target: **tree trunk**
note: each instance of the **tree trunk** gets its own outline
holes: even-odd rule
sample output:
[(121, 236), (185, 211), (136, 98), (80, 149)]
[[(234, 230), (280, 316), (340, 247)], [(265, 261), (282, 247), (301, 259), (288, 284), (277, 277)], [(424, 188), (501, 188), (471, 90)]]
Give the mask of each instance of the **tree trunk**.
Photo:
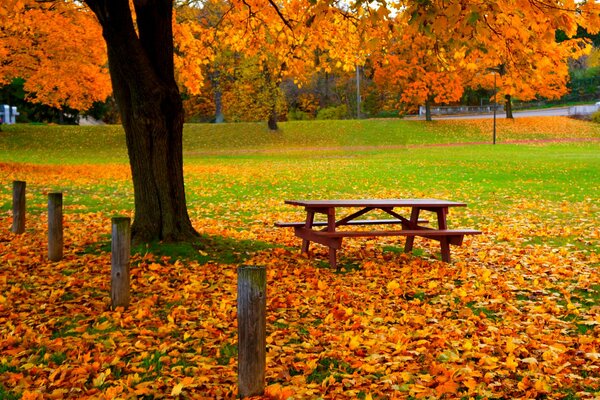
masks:
[(506, 118), (514, 119), (513, 113), (512, 110), (511, 95), (507, 95), (509, 94), (505, 95), (505, 104)]
[(211, 83), (215, 105), (215, 123), (224, 123), (224, 116), (222, 110), (222, 94), (220, 82), (220, 74), (219, 70), (214, 72), (210, 73), (209, 78)]
[(223, 123), (224, 121), (224, 116), (222, 110), (222, 94), (221, 90), (218, 87), (214, 89), (215, 112), (215, 123)]
[(273, 131), (277, 131), (278, 129), (277, 116), (277, 112), (276, 107), (277, 106), (273, 105), (272, 109), (267, 121), (269, 130)]
[(270, 72), (268, 70), (263, 72), (266, 86), (268, 89), (270, 96), (270, 107), (269, 114), (267, 118), (267, 124), (270, 131), (278, 131), (278, 126), (277, 122), (278, 118), (277, 107), (277, 90), (278, 88)]
[(114, 95), (118, 105), (125, 133), (133, 181), (135, 204), (135, 217), (132, 226), (132, 239), (137, 242), (147, 242), (155, 240), (174, 241), (190, 240), (197, 235), (190, 222), (186, 205), (183, 176), (182, 137), (184, 114), (181, 98), (174, 78), (172, 20), (172, 0), (134, 0), (137, 28), (134, 24), (129, 2), (109, 0), (85, 0), (96, 15), (103, 29), (103, 35), (107, 45), (109, 65)]
[(426, 120), (427, 121), (431, 122), (432, 121), (431, 108), (431, 100), (429, 99), (425, 100)]

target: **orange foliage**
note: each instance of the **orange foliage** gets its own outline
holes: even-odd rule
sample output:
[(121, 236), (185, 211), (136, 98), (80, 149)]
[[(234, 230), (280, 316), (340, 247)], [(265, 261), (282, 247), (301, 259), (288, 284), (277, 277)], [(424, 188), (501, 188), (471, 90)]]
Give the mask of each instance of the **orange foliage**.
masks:
[(6, 0), (0, 8), (0, 85), (9, 83), (12, 79), (20, 77), (26, 80), (24, 88), (28, 94), (28, 100), (58, 108), (65, 106), (81, 110), (89, 108), (94, 101), (103, 101), (111, 94), (111, 84), (108, 74), (106, 52), (99, 25), (90, 12), (71, 2), (59, 2), (47, 3), (30, 0)]

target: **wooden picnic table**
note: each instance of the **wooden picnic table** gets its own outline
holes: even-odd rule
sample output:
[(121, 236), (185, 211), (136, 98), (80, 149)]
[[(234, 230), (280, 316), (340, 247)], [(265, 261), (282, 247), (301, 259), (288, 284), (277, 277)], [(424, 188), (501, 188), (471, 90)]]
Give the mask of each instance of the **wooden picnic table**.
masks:
[[(306, 218), (304, 222), (278, 222), (274, 224), (279, 227), (294, 227), (296, 236), (302, 239), (302, 252), (308, 253), (310, 242), (318, 243), (329, 247), (329, 260), (331, 267), (338, 269), (336, 251), (341, 248), (343, 237), (406, 236), (405, 252), (412, 252), (415, 237), (419, 236), (440, 242), (442, 260), (450, 263), (450, 245), (461, 245), (465, 235), (481, 234), (481, 231), (470, 229), (450, 230), (447, 226), (447, 215), (450, 207), (466, 207), (465, 203), (435, 199), (354, 199), (352, 200), (285, 200), (286, 204), (302, 207), (306, 210)], [(365, 230), (337, 230), (341, 226), (356, 226), (359, 225), (401, 225), (401, 229)], [(390, 215), (394, 219), (356, 219), (373, 210), (380, 210)], [(421, 211), (427, 211), (437, 214), (437, 228), (423, 226), (429, 222), (420, 218)], [(359, 209), (338, 219), (336, 212), (340, 210), (351, 210)], [(410, 209), (410, 214), (408, 218), (398, 212), (398, 209)], [(315, 214), (322, 214), (326, 216), (326, 221), (315, 221)]]

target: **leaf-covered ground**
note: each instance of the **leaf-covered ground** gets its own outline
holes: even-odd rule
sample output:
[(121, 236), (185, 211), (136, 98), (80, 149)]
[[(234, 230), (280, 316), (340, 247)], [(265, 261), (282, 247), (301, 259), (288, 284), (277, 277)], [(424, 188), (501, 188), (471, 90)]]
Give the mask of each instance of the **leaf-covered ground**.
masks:
[[(301, 156), (216, 158), (188, 163), (185, 171), (193, 224), (204, 236), (205, 246), (194, 248), (196, 256), (179, 260), (138, 248), (132, 259), (132, 305), (126, 310), (110, 311), (110, 256), (107, 251), (111, 214), (129, 214), (131, 190), (126, 164), (56, 166), (10, 163), (0, 164), (2, 176), (0, 236), (0, 398), (234, 398), (237, 393), (236, 267), (242, 263), (266, 266), (268, 279), (267, 310), (267, 399), (516, 398), (598, 398), (600, 394), (600, 216), (598, 144), (554, 145), (442, 148), (427, 151), (389, 150), (378, 152), (327, 152)], [(300, 211), (283, 205), (283, 198), (311, 197), (438, 197), (466, 201), (470, 207), (450, 211), (451, 226), (480, 228), (485, 234), (466, 239), (462, 247), (452, 247), (453, 263), (438, 262), (438, 245), (417, 239), (415, 255), (402, 254), (403, 238), (347, 240), (341, 252), (342, 273), (328, 269), (325, 250), (316, 244), (310, 257), (299, 254), (299, 242), (289, 230), (273, 228), (273, 220), (301, 220)], [(56, 189), (65, 191), (65, 259), (59, 263), (46, 261), (45, 194)], [(25, 235), (10, 234), (10, 181), (27, 180), (29, 216)]]

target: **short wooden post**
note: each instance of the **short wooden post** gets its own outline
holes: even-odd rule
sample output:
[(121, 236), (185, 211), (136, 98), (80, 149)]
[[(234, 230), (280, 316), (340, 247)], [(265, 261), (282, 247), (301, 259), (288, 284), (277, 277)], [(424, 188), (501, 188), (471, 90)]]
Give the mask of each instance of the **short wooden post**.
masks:
[(60, 261), (63, 257), (63, 213), (62, 209), (63, 203), (63, 198), (62, 193), (48, 193), (48, 259), (51, 261)]
[(111, 265), (111, 305), (114, 310), (117, 307), (128, 307), (130, 300), (130, 279), (129, 270), (130, 248), (130, 240), (131, 236), (130, 229), (130, 217), (112, 217)]
[(264, 393), (266, 358), (266, 267), (248, 266), (239, 266), (238, 271), (238, 298), (237, 302), (238, 312), (238, 373), (239, 397), (245, 397), (259, 395)]
[(25, 198), (26, 186), (26, 182), (22, 181), (13, 181), (13, 219), (12, 232), (19, 234), (24, 233), (25, 229), (26, 209), (26, 202)]

